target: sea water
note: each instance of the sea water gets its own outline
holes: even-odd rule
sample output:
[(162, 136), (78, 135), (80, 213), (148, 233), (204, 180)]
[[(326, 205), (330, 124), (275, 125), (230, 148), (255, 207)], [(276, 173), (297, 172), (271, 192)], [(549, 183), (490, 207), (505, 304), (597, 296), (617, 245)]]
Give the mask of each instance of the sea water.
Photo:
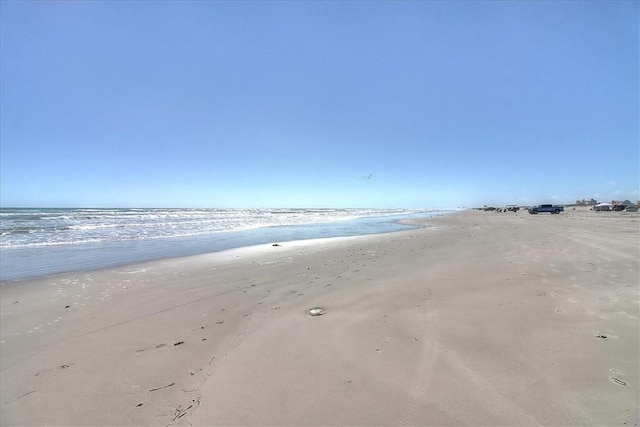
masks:
[(116, 266), (141, 261), (198, 254), (264, 243), (328, 237), (350, 236), (391, 232), (412, 227), (398, 223), (400, 219), (430, 216), (443, 211), (392, 209), (32, 209), (2, 208), (0, 212), (0, 280), (9, 280), (63, 272)]

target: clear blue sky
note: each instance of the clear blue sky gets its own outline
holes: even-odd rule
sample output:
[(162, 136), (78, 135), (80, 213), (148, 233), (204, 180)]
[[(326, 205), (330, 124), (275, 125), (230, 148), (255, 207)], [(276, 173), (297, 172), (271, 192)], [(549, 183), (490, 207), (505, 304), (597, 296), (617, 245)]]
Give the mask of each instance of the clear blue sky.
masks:
[(1, 206), (122, 207), (442, 207), (573, 202), (579, 198), (639, 200), (639, 1), (388, 2), (159, 2), (2, 1), (1, 6)]

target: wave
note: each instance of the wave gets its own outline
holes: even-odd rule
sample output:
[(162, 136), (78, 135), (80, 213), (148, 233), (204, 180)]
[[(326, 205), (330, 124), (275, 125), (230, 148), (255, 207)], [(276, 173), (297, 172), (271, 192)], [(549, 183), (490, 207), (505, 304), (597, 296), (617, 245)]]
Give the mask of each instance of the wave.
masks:
[(95, 243), (166, 239), (210, 235), (226, 232), (278, 227), (299, 226), (318, 224), (336, 223), (361, 218), (374, 218), (413, 214), (425, 210), (391, 209), (280, 208), (274, 209), (49, 209), (30, 210), (26, 209), (5, 209), (1, 211), (0, 232), (0, 247), (7, 249)]

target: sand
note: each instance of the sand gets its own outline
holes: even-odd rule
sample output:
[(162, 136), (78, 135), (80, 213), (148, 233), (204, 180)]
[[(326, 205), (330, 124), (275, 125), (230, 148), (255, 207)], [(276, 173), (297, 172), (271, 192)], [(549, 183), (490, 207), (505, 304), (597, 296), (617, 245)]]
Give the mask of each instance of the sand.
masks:
[[(578, 208), (559, 215), (471, 211), (425, 220), (426, 228), (383, 235), (272, 244), (223, 252), (8, 283), (0, 287), (1, 314), (0, 333), (1, 423), (10, 425), (638, 425), (640, 301), (640, 215), (636, 213), (594, 212)], [(324, 308), (325, 315), (309, 316), (310, 308)]]

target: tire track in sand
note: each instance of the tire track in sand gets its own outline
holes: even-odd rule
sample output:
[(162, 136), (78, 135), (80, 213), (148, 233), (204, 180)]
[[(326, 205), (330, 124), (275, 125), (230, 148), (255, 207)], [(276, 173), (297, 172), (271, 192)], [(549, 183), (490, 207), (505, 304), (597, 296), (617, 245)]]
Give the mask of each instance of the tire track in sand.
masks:
[(480, 397), (484, 409), (496, 419), (504, 419), (505, 414), (511, 414), (507, 422), (519, 425), (539, 425), (540, 423), (521, 408), (502, 395), (487, 381), (478, 373), (465, 364), (455, 352), (442, 344), (439, 339), (441, 331), (439, 324), (439, 316), (437, 312), (424, 313), (420, 312), (420, 316), (424, 326), (421, 338), (421, 353), (417, 364), (414, 369), (413, 379), (408, 389), (408, 401), (400, 416), (400, 425), (416, 425), (420, 423), (419, 414), (428, 403), (429, 393), (437, 392), (432, 385), (434, 372), (438, 364), (444, 364), (450, 367), (449, 372), (464, 373), (465, 387), (465, 393)]

